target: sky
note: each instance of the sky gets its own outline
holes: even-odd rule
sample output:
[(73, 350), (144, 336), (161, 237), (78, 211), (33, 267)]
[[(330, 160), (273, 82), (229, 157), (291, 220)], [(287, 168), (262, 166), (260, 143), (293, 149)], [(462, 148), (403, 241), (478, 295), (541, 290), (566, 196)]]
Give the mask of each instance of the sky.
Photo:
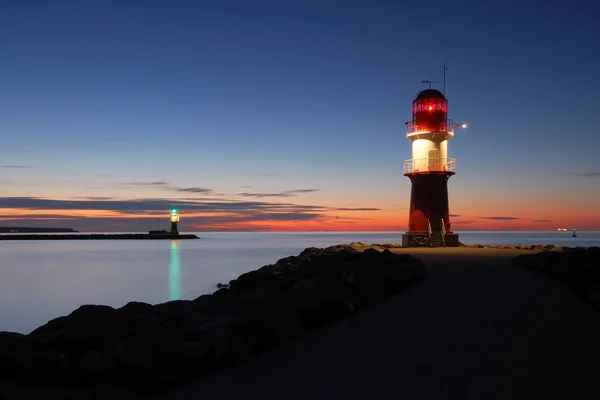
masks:
[(176, 0), (56, 1), (4, 0), (0, 4), (0, 226), (66, 227), (84, 231), (143, 231), (167, 227), (170, 207), (177, 207), (181, 214), (180, 231), (407, 231), (411, 181), (403, 175), (403, 161), (412, 158), (404, 123), (411, 119), (411, 101), (425, 87), (421, 80), (443, 81), (443, 64), (448, 66), (446, 86), (450, 118), (469, 123), (448, 141), (449, 157), (456, 158), (457, 174), (449, 179), (450, 207), (453, 230), (555, 230), (559, 228), (600, 231), (600, 157), (599, 98), (600, 84), (600, 4), (596, 1), (442, 1), (412, 2), (365, 0), (328, 1)]

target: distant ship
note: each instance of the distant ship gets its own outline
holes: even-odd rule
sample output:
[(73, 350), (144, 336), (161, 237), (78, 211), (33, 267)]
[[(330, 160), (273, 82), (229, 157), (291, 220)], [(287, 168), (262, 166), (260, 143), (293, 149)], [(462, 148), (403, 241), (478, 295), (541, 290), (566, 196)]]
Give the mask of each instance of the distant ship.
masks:
[(558, 228), (557, 231), (561, 231), (565, 232), (568, 230), (565, 228)]

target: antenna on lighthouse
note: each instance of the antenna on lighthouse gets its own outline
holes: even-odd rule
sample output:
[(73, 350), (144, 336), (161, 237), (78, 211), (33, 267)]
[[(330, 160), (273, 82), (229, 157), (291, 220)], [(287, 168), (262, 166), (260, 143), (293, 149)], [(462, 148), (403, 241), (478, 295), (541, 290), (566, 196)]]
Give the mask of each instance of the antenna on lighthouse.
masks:
[(446, 82), (446, 78), (447, 64), (447, 60), (443, 68), (443, 94), (445, 98), (446, 96), (445, 92)]
[(422, 83), (426, 83), (430, 86), (427, 88), (431, 89), (431, 84), (434, 83), (439, 83), (439, 81), (431, 81), (430, 79), (428, 80), (422, 80)]

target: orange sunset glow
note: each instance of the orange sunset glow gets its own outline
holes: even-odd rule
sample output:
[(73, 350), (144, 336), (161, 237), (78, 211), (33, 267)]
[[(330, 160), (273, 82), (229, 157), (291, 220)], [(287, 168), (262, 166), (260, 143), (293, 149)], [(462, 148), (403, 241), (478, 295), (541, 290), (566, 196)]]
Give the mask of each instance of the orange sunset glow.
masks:
[[(181, 216), (180, 228), (189, 231), (279, 231), (283, 232), (302, 231), (405, 231), (408, 223), (408, 209), (407, 205), (385, 208), (371, 207), (362, 211), (357, 207), (340, 207), (269, 203), (262, 204), (258, 211), (243, 204), (234, 211), (218, 210), (219, 205), (211, 203), (212, 210), (197, 210), (193, 207), (203, 206), (203, 202), (178, 205)], [(177, 200), (160, 202), (165, 205), (164, 210), (150, 209), (123, 210), (109, 209), (90, 209), (68, 208), (68, 201), (64, 208), (0, 208), (0, 217), (1, 225), (10, 226), (46, 226), (83, 228), (83, 231), (106, 231), (121, 230), (125, 227), (132, 231), (144, 231), (151, 227), (168, 223), (170, 203), (178, 204)], [(600, 224), (597, 218), (590, 218), (585, 208), (575, 209), (569, 215), (553, 212), (551, 206), (545, 211), (530, 205), (529, 207), (515, 207), (512, 211), (505, 206), (505, 215), (495, 215), (481, 206), (471, 208), (470, 213), (451, 212), (452, 229), (459, 231), (482, 230), (522, 230), (527, 231), (544, 230), (553, 231), (560, 227), (569, 229), (576, 227), (581, 230), (596, 230)], [(120, 206), (113, 203), (110, 208)], [(122, 200), (129, 205), (130, 200)], [(101, 203), (93, 206), (100, 208)], [(237, 203), (224, 202), (229, 205)], [(97, 226), (97, 229), (87, 227)]]

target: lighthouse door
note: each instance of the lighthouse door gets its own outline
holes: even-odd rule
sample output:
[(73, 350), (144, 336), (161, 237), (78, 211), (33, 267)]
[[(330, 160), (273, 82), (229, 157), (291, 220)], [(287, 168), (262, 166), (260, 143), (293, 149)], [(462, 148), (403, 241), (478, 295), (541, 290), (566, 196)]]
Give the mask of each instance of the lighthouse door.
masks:
[(429, 171), (439, 171), (441, 168), (439, 154), (439, 150), (435, 149), (436, 150), (429, 150), (428, 153), (428, 167)]

